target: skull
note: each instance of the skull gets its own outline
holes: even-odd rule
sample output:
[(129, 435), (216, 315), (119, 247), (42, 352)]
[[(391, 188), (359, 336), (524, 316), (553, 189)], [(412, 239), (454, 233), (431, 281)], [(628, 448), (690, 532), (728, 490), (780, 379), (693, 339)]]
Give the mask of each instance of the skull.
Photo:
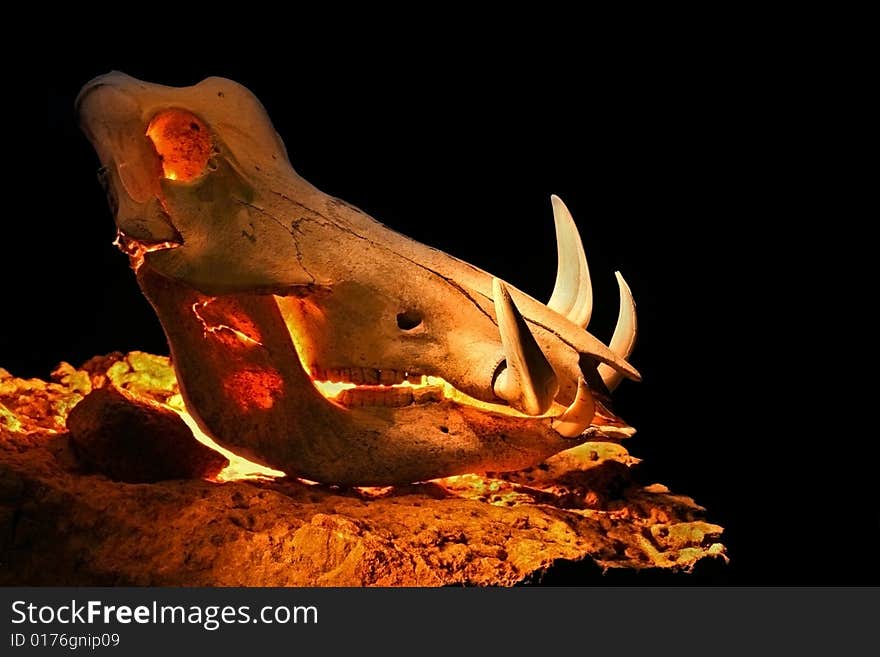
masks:
[(100, 158), (118, 230), (118, 245), (129, 255), (139, 283), (163, 325), (187, 410), (214, 440), (248, 458), (298, 476), (336, 484), (385, 485), (465, 473), (520, 469), (588, 439), (596, 413), (609, 417), (607, 396), (625, 376), (638, 381), (640, 375), (628, 362), (636, 332), (635, 309), (629, 289), (619, 273), (620, 315), (609, 347), (586, 331), (592, 308), (590, 275), (577, 228), (561, 199), (552, 197), (558, 248), (558, 269), (554, 292), (546, 305), (474, 266), (392, 231), (356, 208), (321, 192), (297, 175), (262, 105), (247, 89), (227, 79), (212, 77), (185, 89), (149, 84), (115, 71), (88, 82), (76, 100), (80, 122)]

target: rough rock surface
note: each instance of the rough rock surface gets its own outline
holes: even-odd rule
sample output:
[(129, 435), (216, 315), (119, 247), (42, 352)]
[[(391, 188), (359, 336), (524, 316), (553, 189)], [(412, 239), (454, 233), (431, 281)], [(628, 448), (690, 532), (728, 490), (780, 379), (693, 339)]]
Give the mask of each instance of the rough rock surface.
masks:
[(69, 411), (94, 389), (110, 387), (126, 392), (109, 395), (131, 401), (143, 414), (156, 403), (174, 407), (180, 403), (168, 359), (135, 352), (92, 359), (78, 370), (64, 363), (53, 373), (53, 382), (17, 379), (0, 369), (0, 585), (132, 585), (361, 586), (509, 585), (536, 580), (556, 563), (590, 561), (602, 569), (687, 571), (704, 558), (726, 559), (719, 537), (723, 529), (702, 519), (704, 510), (688, 497), (674, 495), (661, 485), (642, 486), (634, 482), (630, 468), (638, 461), (616, 442), (587, 443), (526, 471), (495, 477), (468, 475), (392, 489), (343, 489), (290, 479), (255, 478), (229, 481), (187, 478), (130, 484), (113, 478), (93, 460), (86, 466), (72, 448), (66, 422)]
[(92, 471), (104, 474), (115, 480), (133, 483), (142, 483), (173, 479), (214, 478), (229, 464), (229, 460), (214, 450), (193, 439), (192, 432), (178, 414), (150, 400), (143, 400), (128, 392), (112, 386), (94, 389), (70, 411), (67, 421), (71, 444), (80, 462)]

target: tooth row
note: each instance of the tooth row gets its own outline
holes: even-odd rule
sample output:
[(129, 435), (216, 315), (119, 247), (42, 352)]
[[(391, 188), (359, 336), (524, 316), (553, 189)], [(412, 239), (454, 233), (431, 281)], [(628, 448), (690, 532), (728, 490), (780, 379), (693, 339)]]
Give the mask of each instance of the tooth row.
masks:
[(363, 388), (347, 389), (340, 392), (336, 398), (337, 402), (345, 406), (352, 407), (377, 406), (396, 407), (407, 406), (413, 402), (413, 392), (411, 388), (387, 388), (377, 387), (375, 388)]
[(413, 383), (421, 383), (422, 376), (417, 374), (409, 373), (400, 370), (364, 368), (355, 367), (347, 368), (329, 368), (325, 369), (313, 364), (310, 369), (313, 378), (318, 381), (327, 381), (337, 383), (353, 383), (359, 385), (384, 385), (388, 386), (402, 383), (406, 381)]
[(398, 407), (408, 406), (413, 403), (420, 404), (440, 401), (444, 398), (443, 389), (439, 386), (422, 386), (418, 387), (364, 387), (341, 390), (335, 398), (335, 401), (347, 407), (364, 407), (375, 406)]

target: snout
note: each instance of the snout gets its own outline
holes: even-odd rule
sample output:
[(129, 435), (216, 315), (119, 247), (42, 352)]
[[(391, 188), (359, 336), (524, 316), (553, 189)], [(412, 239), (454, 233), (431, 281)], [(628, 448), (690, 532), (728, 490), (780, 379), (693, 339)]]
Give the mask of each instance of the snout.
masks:
[(101, 137), (102, 125), (106, 129), (109, 123), (115, 123), (121, 121), (123, 125), (129, 125), (134, 121), (140, 119), (140, 109), (133, 93), (136, 89), (138, 80), (117, 71), (112, 72), (95, 77), (84, 85), (75, 99), (74, 107), (77, 118), (82, 128), (92, 143), (97, 147), (101, 145), (101, 140), (96, 141), (96, 137)]
[(111, 204), (116, 210), (115, 220), (120, 231), (130, 238), (147, 243), (173, 242), (180, 237), (161, 208), (161, 162), (146, 133), (150, 112), (139, 103), (138, 87), (142, 84), (134, 78), (116, 71), (97, 77), (85, 84), (75, 100), (75, 109), (81, 128), (93, 146), (105, 171), (109, 194), (112, 198)]
[(111, 85), (117, 75), (125, 75), (115, 71), (97, 76), (85, 84), (80, 90), (74, 102), (75, 111), (78, 118), (81, 116), (81, 109), (84, 99), (94, 90), (102, 86)]

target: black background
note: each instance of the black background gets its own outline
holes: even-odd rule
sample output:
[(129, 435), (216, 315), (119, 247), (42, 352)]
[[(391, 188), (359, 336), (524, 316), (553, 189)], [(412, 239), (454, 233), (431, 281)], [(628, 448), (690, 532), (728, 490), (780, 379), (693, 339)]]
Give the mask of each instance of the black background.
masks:
[[(482, 267), (540, 299), (549, 298), (555, 274), (555, 245), (549, 195), (556, 192), (568, 204), (581, 230), (593, 277), (596, 305), (590, 331), (607, 341), (614, 326), (618, 301), (613, 271), (622, 270), (638, 304), (640, 334), (633, 360), (645, 382), (624, 382), (615, 397), (617, 410), (640, 431), (627, 447), (641, 459), (645, 482), (658, 481), (708, 507), (708, 519), (725, 526), (732, 564), (676, 583), (791, 584), (863, 583), (877, 580), (870, 556), (877, 538), (877, 514), (851, 512), (844, 476), (813, 458), (822, 435), (801, 420), (821, 417), (821, 393), (791, 410), (782, 399), (791, 374), (783, 350), (798, 321), (787, 315), (790, 298), (810, 282), (806, 273), (792, 279), (783, 260), (793, 241), (782, 248), (769, 237), (796, 224), (807, 190), (792, 180), (809, 147), (800, 139), (803, 124), (788, 95), (796, 92), (784, 66), (746, 61), (742, 49), (717, 52), (703, 44), (621, 42), (605, 50), (575, 43), (534, 52), (527, 45), (458, 57), (455, 38), (430, 43), (442, 56), (423, 57), (414, 40), (378, 53), (367, 43), (341, 57), (325, 48), (294, 48), (287, 59), (217, 48), (198, 57), (168, 58), (117, 48), (93, 58), (78, 54), (56, 61), (47, 72), (48, 102), (49, 185), (41, 206), (46, 212), (19, 225), (26, 235), (12, 256), (24, 269), (10, 289), (16, 319), (0, 327), (0, 366), (22, 376), (45, 376), (58, 361), (81, 362), (94, 354), (135, 349), (166, 353), (159, 324), (137, 288), (124, 256), (113, 247), (114, 225), (96, 177), (97, 159), (76, 125), (72, 107), (77, 90), (93, 76), (114, 68), (153, 82), (185, 86), (212, 74), (230, 77), (250, 88), (266, 106), (299, 174), (323, 190), (358, 206), (390, 227)], [(844, 558), (837, 545), (855, 533), (859, 547)], [(580, 583), (585, 575), (573, 569), (560, 582)]]

